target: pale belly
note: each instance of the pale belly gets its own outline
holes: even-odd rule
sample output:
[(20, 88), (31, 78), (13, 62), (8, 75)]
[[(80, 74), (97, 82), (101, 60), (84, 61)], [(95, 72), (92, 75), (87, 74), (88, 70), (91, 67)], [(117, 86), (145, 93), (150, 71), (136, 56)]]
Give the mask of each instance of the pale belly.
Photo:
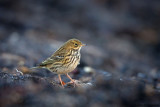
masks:
[(70, 64), (69, 62), (67, 66), (67, 63), (66, 66), (59, 65), (59, 67), (54, 67), (56, 68), (52, 67), (47, 70), (49, 70), (53, 72), (53, 73), (62, 74), (66, 74), (73, 71), (77, 66), (79, 64), (80, 60), (80, 53), (77, 54), (79, 54), (77, 58), (77, 56), (74, 56), (73, 60), (74, 58), (73, 62), (72, 60), (70, 61), (74, 63)]
[(68, 67), (63, 67), (59, 69), (58, 69), (56, 73), (61, 74), (65, 74), (71, 72), (76, 68), (78, 64), (74, 65), (75, 66), (71, 65)]
[(65, 74), (71, 72), (76, 68), (79, 63), (80, 60), (76, 61), (76, 62), (72, 64), (67, 67), (62, 67), (58, 69), (56, 73), (59, 74)]

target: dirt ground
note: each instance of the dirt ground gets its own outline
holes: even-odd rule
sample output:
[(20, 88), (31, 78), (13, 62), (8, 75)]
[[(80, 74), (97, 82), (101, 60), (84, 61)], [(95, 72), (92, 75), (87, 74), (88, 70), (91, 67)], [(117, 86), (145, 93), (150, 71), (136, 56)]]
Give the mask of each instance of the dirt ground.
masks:
[[(74, 107), (127, 107), (160, 107), (160, 35), (160, 0), (120, 0), (122, 1), (114, 0), (60, 0), (28, 0), (24, 1), (20, 0), (6, 0), (4, 1), (0, 1), (0, 107), (54, 107), (67, 107), (65, 106)], [(66, 83), (64, 90), (60, 84), (57, 75), (45, 69), (36, 69), (34, 72), (29, 69), (35, 66), (50, 56), (65, 42), (72, 38), (77, 38), (87, 45), (81, 49), (81, 60), (80, 65), (69, 75), (76, 81), (77, 85), (76, 88), (65, 75), (61, 77)]]

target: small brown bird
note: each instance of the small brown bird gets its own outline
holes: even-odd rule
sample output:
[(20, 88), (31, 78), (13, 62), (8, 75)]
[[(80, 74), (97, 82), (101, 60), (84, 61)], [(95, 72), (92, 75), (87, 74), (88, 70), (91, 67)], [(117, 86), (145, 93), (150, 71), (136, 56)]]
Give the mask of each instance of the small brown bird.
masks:
[(76, 39), (71, 39), (69, 40), (63, 45), (50, 57), (45, 60), (36, 67), (33, 68), (45, 68), (51, 71), (52, 72), (57, 73), (61, 84), (63, 87), (64, 83), (61, 78), (61, 74), (65, 74), (74, 84), (74, 80), (72, 80), (72, 78), (67, 74), (70, 72), (74, 70), (77, 66), (79, 64), (81, 55), (80, 52), (82, 46), (85, 46), (85, 44), (82, 44), (82, 42)]

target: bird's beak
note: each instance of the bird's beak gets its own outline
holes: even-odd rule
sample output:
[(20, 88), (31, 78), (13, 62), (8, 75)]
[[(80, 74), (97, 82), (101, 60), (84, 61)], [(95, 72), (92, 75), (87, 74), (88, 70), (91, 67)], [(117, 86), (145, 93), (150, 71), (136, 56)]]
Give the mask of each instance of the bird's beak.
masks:
[(82, 44), (82, 46), (86, 46), (86, 44)]

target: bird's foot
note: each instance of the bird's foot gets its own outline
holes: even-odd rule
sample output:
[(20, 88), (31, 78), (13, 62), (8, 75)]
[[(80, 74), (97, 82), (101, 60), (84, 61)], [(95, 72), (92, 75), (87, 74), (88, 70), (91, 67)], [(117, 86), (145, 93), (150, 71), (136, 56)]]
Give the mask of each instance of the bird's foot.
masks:
[(73, 79), (69, 82), (67, 83), (69, 84), (73, 84), (74, 88), (79, 85), (77, 83), (76, 81), (78, 81)]
[(63, 80), (62, 82), (63, 86), (66, 85), (66, 84)]

